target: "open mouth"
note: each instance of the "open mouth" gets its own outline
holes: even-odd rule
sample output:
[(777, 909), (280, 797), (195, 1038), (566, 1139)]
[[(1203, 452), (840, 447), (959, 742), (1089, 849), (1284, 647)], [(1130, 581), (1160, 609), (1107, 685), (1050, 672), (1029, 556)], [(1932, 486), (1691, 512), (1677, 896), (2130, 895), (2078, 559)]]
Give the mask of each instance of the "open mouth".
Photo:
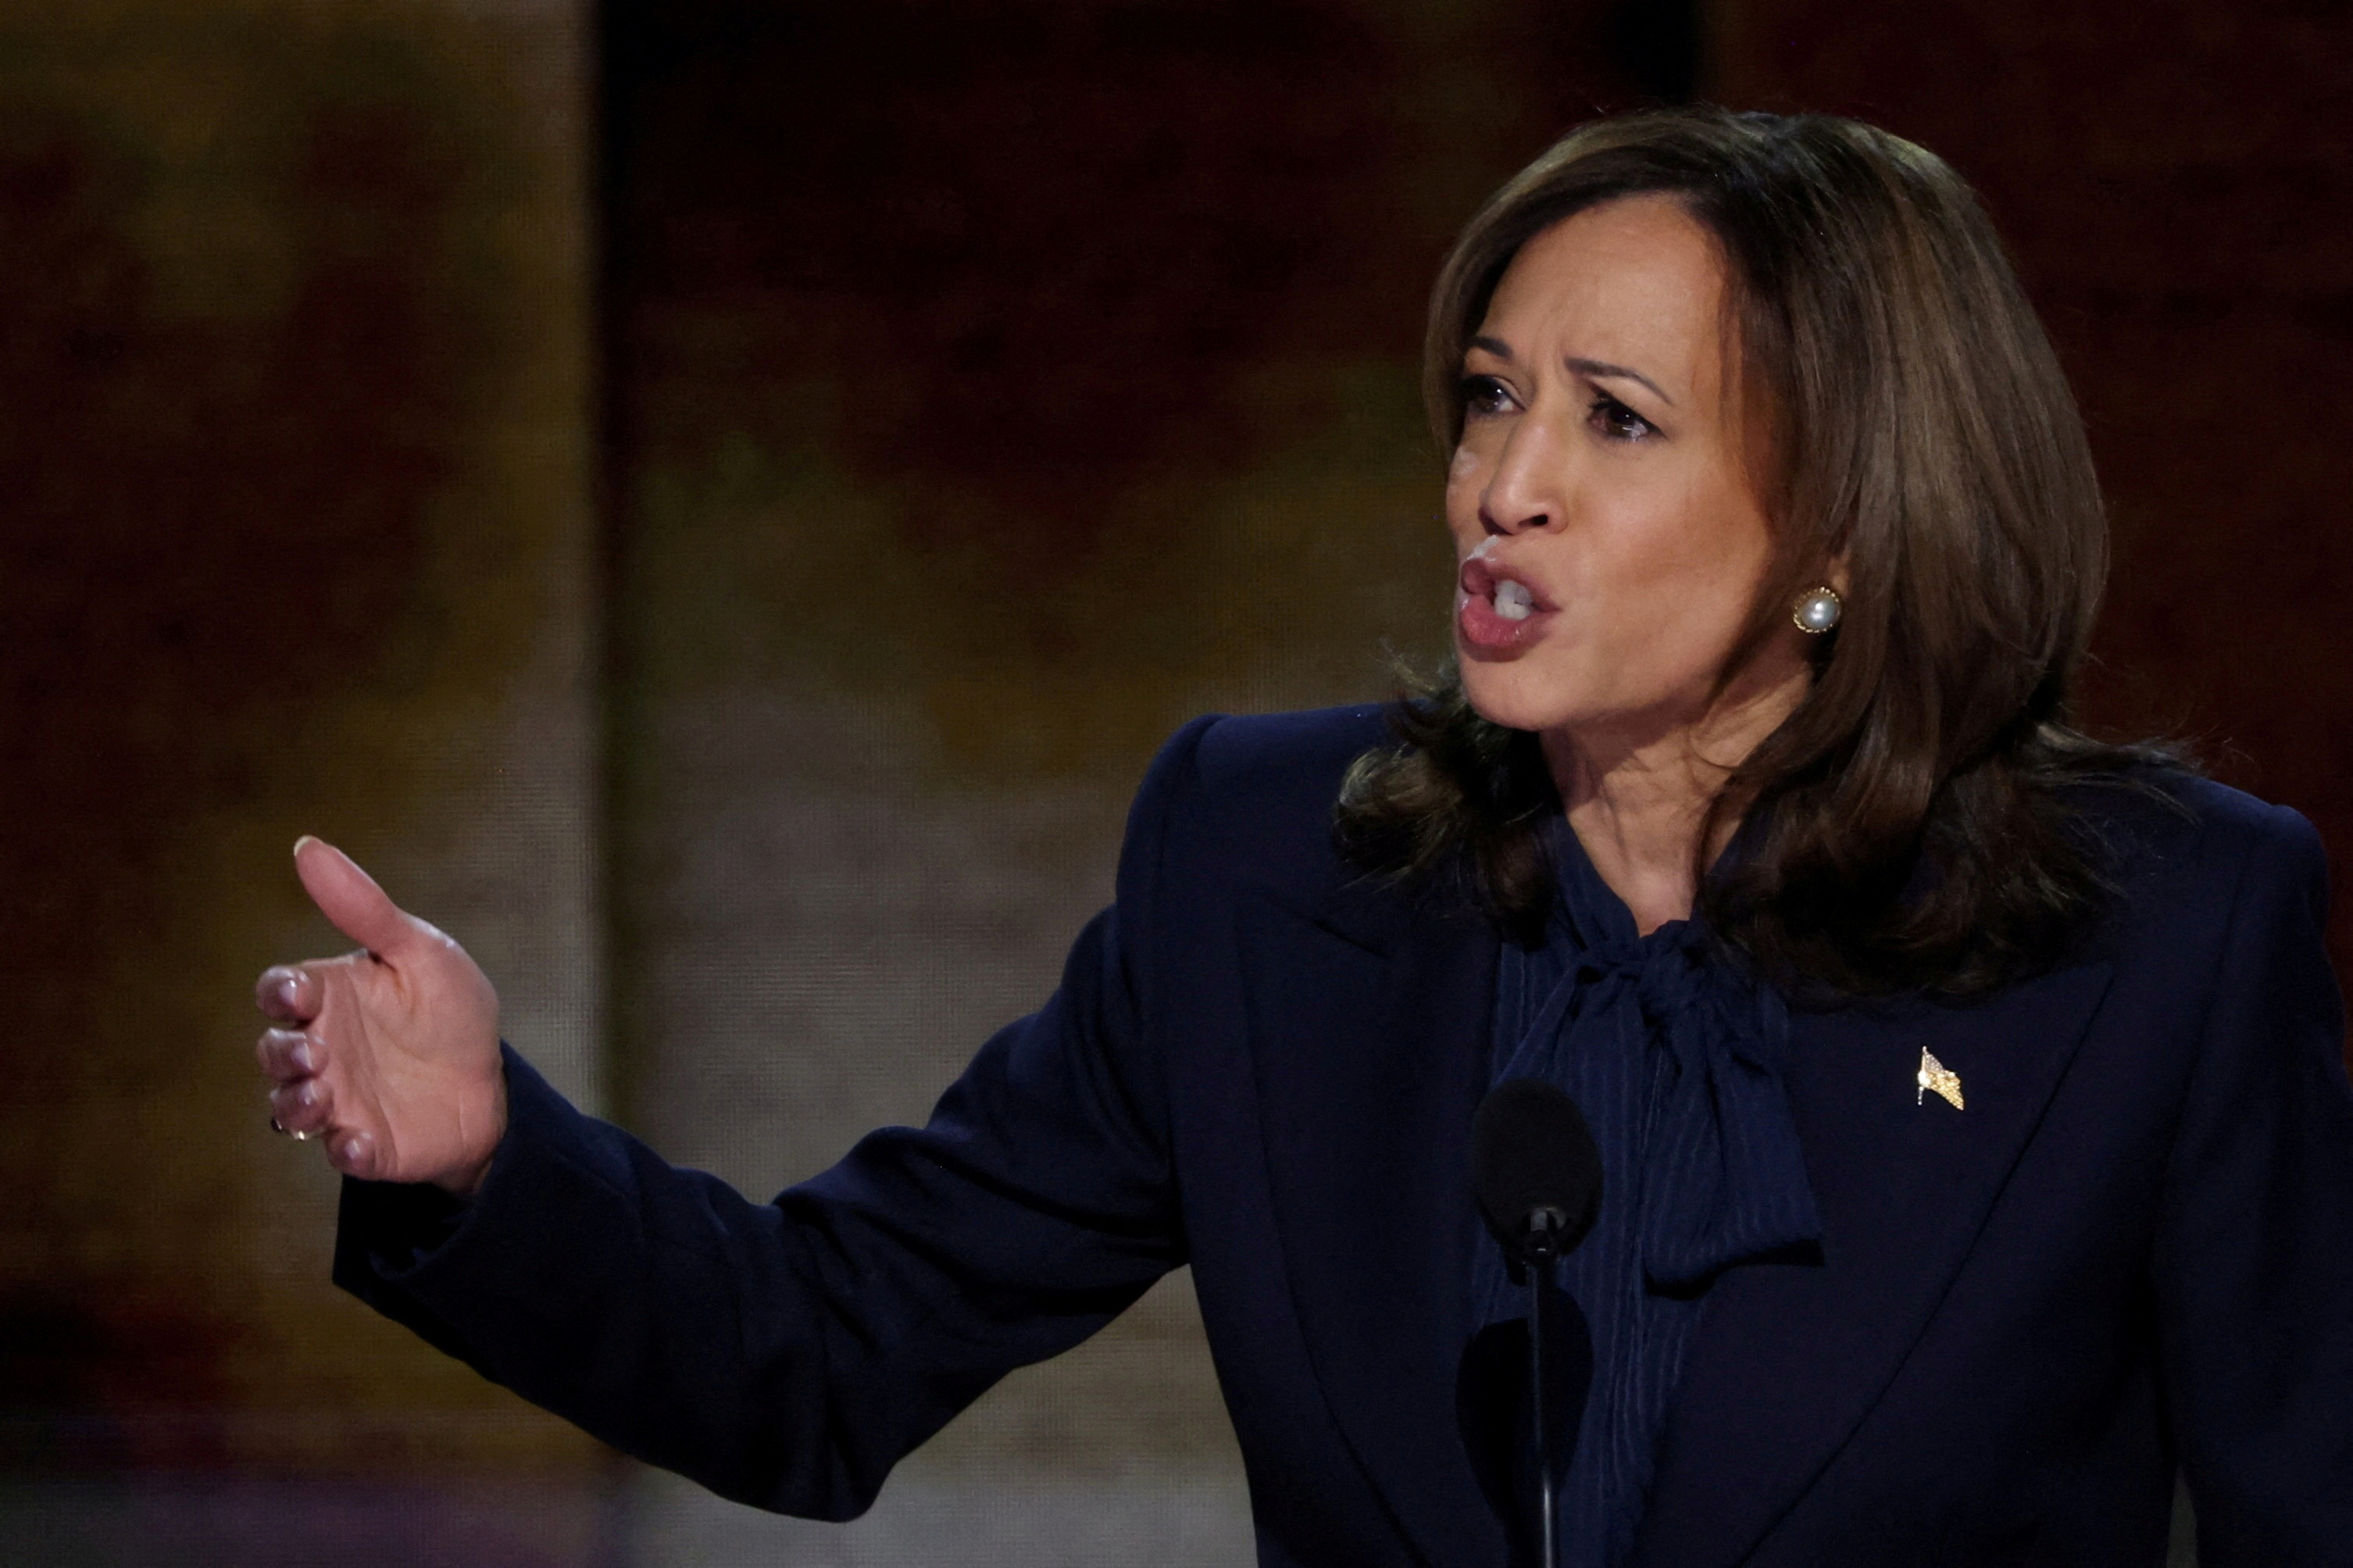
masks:
[(1480, 651), (1503, 651), (1517, 646), (1535, 635), (1536, 625), (1555, 609), (1525, 582), (1501, 573), (1484, 558), (1490, 547), (1482, 545), (1463, 561), (1459, 580), (1457, 624), (1461, 640), (1468, 648)]

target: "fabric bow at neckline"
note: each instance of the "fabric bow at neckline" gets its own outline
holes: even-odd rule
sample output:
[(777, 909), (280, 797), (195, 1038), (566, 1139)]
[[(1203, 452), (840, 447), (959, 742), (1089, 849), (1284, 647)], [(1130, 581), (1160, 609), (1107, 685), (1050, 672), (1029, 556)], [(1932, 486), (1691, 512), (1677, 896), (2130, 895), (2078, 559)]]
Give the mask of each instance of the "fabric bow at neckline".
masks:
[[(1732, 1265), (1820, 1240), (1820, 1224), (1781, 1077), (1789, 1035), (1788, 1010), (1778, 991), (1753, 979), (1694, 921), (1672, 921), (1644, 936), (1572, 839), (1556, 852), (1564, 888), (1556, 916), (1576, 952), (1525, 1032), (1517, 1056), (1544, 1052), (1576, 1037), (1583, 1022), (1599, 1019), (1631, 1001), (1652, 1049), (1662, 1053), (1642, 1157), (1635, 1227), (1645, 1271), (1655, 1284), (1675, 1290), (1694, 1288)], [(1507, 1075), (1544, 1075), (1537, 1062), (1515, 1063)]]

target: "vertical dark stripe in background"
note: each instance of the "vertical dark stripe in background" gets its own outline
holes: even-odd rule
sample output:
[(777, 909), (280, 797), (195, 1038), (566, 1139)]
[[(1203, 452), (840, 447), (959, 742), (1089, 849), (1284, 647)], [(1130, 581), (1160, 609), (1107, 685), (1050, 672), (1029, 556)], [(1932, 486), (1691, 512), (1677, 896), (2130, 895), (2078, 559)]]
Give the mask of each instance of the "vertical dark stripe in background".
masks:
[[(1341, 440), (1358, 446), (1315, 462), (1422, 471), (1410, 383), (1426, 283), (1452, 230), (1482, 191), (1593, 106), (1688, 92), (1697, 57), (1690, 7), (1509, 1), (1472, 16), (1316, 0), (1144, 0), (1114, 6), (881, 0), (863, 5), (605, 0), (600, 122), (607, 849), (614, 1106), (639, 1107), (656, 1028), (646, 889), (659, 885), (681, 778), (659, 736), (687, 684), (844, 678), (876, 702), (930, 705), (955, 778), (1120, 777), (1238, 668), (1282, 663), (1301, 643), (1345, 678), (1302, 693), (1377, 694), (1380, 638), (1427, 647), (1440, 619), (1417, 594), (1407, 614), (1367, 620), (1373, 588), (1340, 577), (1214, 591), (1183, 556), (1221, 549), (1198, 524), (1206, 493)], [(824, 474), (838, 513), (883, 519), (862, 559), (892, 562), (902, 610), (879, 626), (807, 596), (841, 528), (782, 524), (745, 490)], [(1440, 550), (1419, 479), (1392, 493), (1409, 523), (1364, 521), (1356, 561)], [(1289, 596), (1297, 610), (1271, 637), (1217, 632), (1238, 594)], [(730, 575), (746, 629), (733, 641), (691, 580)], [(1130, 578), (1106, 565), (1126, 553), (1154, 565)], [(749, 550), (765, 563), (742, 570), (706, 563)]]

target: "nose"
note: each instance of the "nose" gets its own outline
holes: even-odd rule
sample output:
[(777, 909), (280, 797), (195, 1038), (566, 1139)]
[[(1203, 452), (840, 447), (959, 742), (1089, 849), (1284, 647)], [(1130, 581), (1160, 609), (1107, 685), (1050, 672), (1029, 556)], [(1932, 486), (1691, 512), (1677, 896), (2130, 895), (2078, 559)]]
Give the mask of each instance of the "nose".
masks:
[(1567, 452), (1546, 419), (1526, 415), (1512, 422), (1480, 498), (1479, 520), (1490, 535), (1510, 535), (1558, 525), (1565, 510)]

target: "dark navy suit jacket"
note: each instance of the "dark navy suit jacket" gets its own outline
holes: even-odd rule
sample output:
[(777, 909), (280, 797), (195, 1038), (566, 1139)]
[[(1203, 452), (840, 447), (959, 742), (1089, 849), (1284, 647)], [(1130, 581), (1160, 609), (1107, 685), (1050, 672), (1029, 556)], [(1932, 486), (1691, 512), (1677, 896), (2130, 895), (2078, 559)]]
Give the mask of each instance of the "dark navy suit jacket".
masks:
[[(489, 1375), (631, 1453), (759, 1507), (835, 1519), (865, 1510), (894, 1463), (1010, 1368), (1055, 1353), (1099, 1329), (1166, 1269), (1189, 1263), (1250, 1483), (1262, 1564), (1501, 1565), (1507, 1548), (1467, 1460), (1455, 1414), (1473, 1240), (1466, 1132), (1485, 1082), (1497, 938), (1474, 916), (1358, 878), (1332, 849), (1331, 810), (1345, 763), (1384, 736), (1376, 709), (1196, 722), (1164, 749), (1134, 804), (1113, 907), (1086, 927), (1047, 1007), (991, 1039), (923, 1128), (876, 1131), (835, 1168), (763, 1206), (576, 1113), (511, 1055), (511, 1127), (482, 1191), (454, 1228), (422, 1235), (417, 1190), (349, 1184), (338, 1248), (339, 1281)], [(2341, 1061), (2338, 995), (2323, 950), (2324, 860), (2303, 819), (2211, 784), (2183, 782), (2180, 812), (2118, 792), (2102, 810), (2121, 896), (2076, 960), (1968, 1008), (1905, 1001), (1798, 1016), (1787, 1083), (1825, 1230), (1820, 1260), (1736, 1266), (1712, 1288), (1668, 1425), (1638, 1557), (1658, 1566), (2161, 1563), (2177, 1465), (2193, 1489), (2206, 1566), (2353, 1563), (2353, 1098)], [(1962, 1079), (1965, 1110), (1916, 1089), (1924, 1047)]]

